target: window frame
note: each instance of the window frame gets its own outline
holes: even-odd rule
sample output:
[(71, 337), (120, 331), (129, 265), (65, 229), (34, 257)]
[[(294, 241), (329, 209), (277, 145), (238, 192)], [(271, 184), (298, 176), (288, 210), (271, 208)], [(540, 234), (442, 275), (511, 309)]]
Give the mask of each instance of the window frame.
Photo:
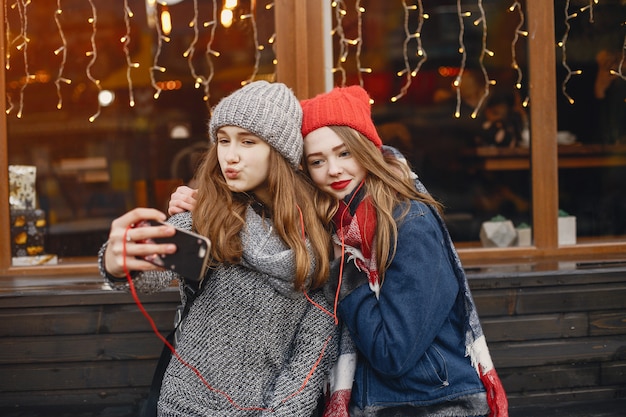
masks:
[[(529, 247), (458, 249), (461, 259), (466, 267), (488, 263), (540, 263), (545, 268), (555, 268), (560, 260), (590, 258), (595, 260), (615, 258), (626, 255), (626, 242), (580, 243), (575, 245), (559, 247), (557, 226), (558, 214), (558, 159), (557, 144), (554, 138), (557, 132), (556, 107), (556, 61), (554, 43), (554, 3), (541, 0), (526, 0), (526, 15), (529, 31), (533, 36), (528, 37), (528, 68), (532, 146), (530, 152), (534, 245)], [(326, 90), (325, 46), (325, 39), (324, 16), (327, 0), (275, 0), (277, 38), (281, 39), (276, 48), (277, 62), (277, 79), (289, 85), (300, 99), (308, 98)], [(78, 259), (62, 259), (59, 265), (47, 267), (11, 267), (10, 238), (10, 227), (0, 227), (0, 277), (23, 276), (77, 275), (98, 273), (95, 262)], [(2, 100), (0, 111), (0, 169), (8, 172), (8, 148), (6, 102)], [(0, 183), (0, 213), (0, 225), (10, 225), (8, 173)], [(5, 71), (0, 71), (0, 91), (5, 92)], [(4, 11), (0, 8), (0, 32), (4, 33)], [(3, 37), (0, 42), (3, 53), (5, 46)]]

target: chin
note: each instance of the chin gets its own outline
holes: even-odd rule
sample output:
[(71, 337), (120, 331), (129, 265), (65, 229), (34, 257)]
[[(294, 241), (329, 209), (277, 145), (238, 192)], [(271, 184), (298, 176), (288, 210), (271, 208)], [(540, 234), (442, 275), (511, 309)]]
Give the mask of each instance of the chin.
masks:
[(337, 190), (329, 189), (331, 190), (327, 190), (327, 193), (333, 197), (338, 200), (342, 200), (343, 198), (349, 194), (350, 193), (344, 190), (340, 191), (335, 191)]

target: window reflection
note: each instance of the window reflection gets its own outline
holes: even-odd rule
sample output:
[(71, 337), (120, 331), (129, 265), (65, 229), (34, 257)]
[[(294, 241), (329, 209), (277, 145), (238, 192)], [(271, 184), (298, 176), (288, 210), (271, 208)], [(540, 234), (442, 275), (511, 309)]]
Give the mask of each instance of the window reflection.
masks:
[[(527, 94), (525, 39), (515, 31), (519, 27), (525, 29), (524, 21), (517, 10), (509, 10), (513, 1), (483, 1), (484, 8), (464, 2), (460, 11), (455, 1), (421, 2), (429, 19), (419, 20), (419, 9), (404, 10), (388, 2), (369, 2), (362, 17), (362, 51), (359, 58), (353, 51), (344, 64), (341, 58), (342, 36), (334, 35), (336, 66), (345, 68), (347, 84), (359, 82), (360, 77), (375, 101), (373, 109), (374, 117), (384, 141), (397, 147), (404, 153), (431, 193), (445, 204), (446, 220), (453, 238), (458, 244), (480, 246), (479, 237), (482, 223), (498, 216), (511, 220), (516, 225), (531, 224), (530, 193), (528, 113), (524, 105)], [(348, 13), (344, 18), (335, 17), (335, 23), (341, 26), (343, 37), (351, 39), (357, 38), (358, 18)], [(492, 160), (499, 161), (501, 153), (521, 160), (523, 166), (493, 165)], [(417, 72), (406, 89), (407, 67)], [(358, 66), (376, 68), (370, 73), (360, 73), (353, 69)], [(343, 71), (335, 71), (335, 83), (342, 83)], [(485, 28), (487, 42), (482, 42)]]
[[(6, 74), (9, 165), (36, 166), (37, 207), (44, 211), (47, 224), (45, 239), (46, 252), (60, 257), (95, 256), (99, 247), (106, 239), (111, 220), (135, 206), (150, 206), (165, 210), (170, 193), (175, 186), (189, 181), (206, 146), (206, 125), (210, 106), (250, 78), (274, 79), (274, 55), (269, 41), (274, 31), (273, 10), (258, 2), (244, 1), (237, 2), (231, 8), (235, 19), (227, 29), (218, 22), (222, 2), (201, 2), (183, 1), (165, 4), (141, 0), (92, 2), (64, 0), (59, 11), (56, 2), (17, 2), (14, 8), (7, 7), (8, 40), (11, 44)], [(166, 35), (159, 16), (167, 10), (172, 27)], [(28, 41), (18, 48), (26, 37)]]
[[(37, 206), (44, 211), (47, 224), (46, 251), (63, 257), (92, 256), (105, 238), (111, 220), (134, 205), (164, 208), (172, 186), (189, 181), (206, 145), (206, 124), (209, 107), (249, 78), (275, 79), (272, 44), (274, 28), (273, 9), (258, 1), (235, 1), (227, 28), (220, 20), (223, 1), (198, 2), (197, 15), (192, 1), (166, 2), (172, 29), (166, 36), (159, 18), (166, 7), (156, 2), (150, 9), (144, 0), (128, 0), (133, 17), (129, 18), (123, 2), (94, 1), (97, 13), (94, 30), (93, 9), (83, 0), (64, 0), (62, 14), (57, 13), (55, 2), (16, 2), (15, 8), (7, 7), (8, 68), (6, 72), (9, 164), (37, 167)], [(432, 194), (444, 203), (452, 236), (459, 246), (479, 247), (481, 224), (499, 215), (518, 225), (532, 225), (527, 95), (528, 91), (526, 40), (521, 34), (529, 22), (522, 22), (523, 1), (487, 0), (463, 4), (460, 14), (455, 0), (419, 2), (429, 17), (420, 21), (417, 9), (406, 10), (397, 2), (371, 1), (360, 1), (364, 8), (360, 23), (351, 1), (341, 2), (348, 13), (341, 15), (333, 8), (333, 64), (335, 85), (362, 83), (374, 100), (373, 115), (384, 141), (401, 149)], [(586, 1), (555, 1), (555, 36), (558, 109), (544, 109), (558, 117), (560, 210), (576, 217), (578, 242), (626, 235), (626, 197), (625, 84), (623, 71), (625, 5), (620, 0), (608, 0), (593, 6), (593, 22)], [(558, 41), (562, 39), (568, 24), (567, 65), (583, 72), (568, 79), (565, 95), (561, 89), (566, 76)], [(566, 2), (579, 17), (567, 19)], [(406, 68), (417, 71), (407, 86)], [(255, 5), (254, 20), (248, 18), (251, 5)], [(485, 40), (481, 18), (487, 22)]]
[(560, 165), (559, 176), (559, 197), (560, 207), (563, 211), (576, 217), (577, 236), (584, 241), (590, 237), (614, 237), (626, 234), (626, 222), (623, 215), (626, 205), (626, 187), (622, 179), (626, 177), (626, 82), (623, 76), (616, 74), (624, 64), (624, 44), (626, 32), (623, 23), (626, 18), (626, 5), (619, 1), (604, 1), (590, 9), (581, 10), (582, 4), (575, 2), (569, 5), (563, 0), (555, 2), (556, 26), (556, 39), (565, 40), (565, 47), (557, 49), (557, 93)]
[[(419, 2), (429, 19), (420, 22), (418, 6), (408, 11), (388, 3), (369, 2), (361, 18), (363, 27), (359, 36), (359, 17), (354, 14), (335, 15), (334, 23), (339, 30), (335, 37), (335, 83), (362, 83), (374, 98), (374, 117), (384, 139), (400, 148), (407, 156), (427, 187), (446, 206), (446, 218), (455, 241), (461, 246), (477, 246), (482, 223), (498, 216), (511, 220), (517, 226), (532, 226), (532, 212), (527, 96), (528, 88), (525, 33), (528, 29), (523, 19), (524, 2), (489, 0), (474, 4), (463, 2), (460, 10), (455, 1)], [(625, 166), (626, 84), (620, 64), (625, 67), (624, 52), (626, 5), (618, 0), (596, 2), (558, 0), (555, 4), (555, 37), (558, 110), (559, 178), (560, 215), (576, 217), (578, 241), (613, 239), (626, 234), (626, 222), (621, 214), (626, 207)], [(342, 44), (362, 37), (360, 56), (353, 48), (347, 55)], [(409, 69), (419, 69), (408, 88), (404, 91), (407, 63)], [(572, 70), (571, 78), (563, 85), (568, 65)], [(463, 79), (457, 89), (454, 83), (460, 73)], [(486, 34), (482, 30), (483, 19), (488, 23)], [(565, 39), (565, 49), (557, 44)], [(375, 68), (371, 73), (360, 69)], [(400, 93), (397, 103), (392, 99)]]

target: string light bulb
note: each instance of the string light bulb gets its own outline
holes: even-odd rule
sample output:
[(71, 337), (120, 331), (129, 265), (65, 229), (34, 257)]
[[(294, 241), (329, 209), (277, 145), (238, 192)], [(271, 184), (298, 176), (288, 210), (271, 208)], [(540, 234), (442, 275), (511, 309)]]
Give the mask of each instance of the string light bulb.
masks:
[(570, 0), (566, 0), (564, 7), (564, 16), (565, 30), (561, 39), (558, 43), (558, 45), (561, 49), (561, 65), (566, 69), (566, 74), (561, 85), (561, 89), (562, 93), (570, 104), (574, 104), (575, 102), (574, 98), (567, 92), (567, 85), (572, 76), (582, 74), (582, 70), (572, 70), (567, 61), (567, 42), (571, 26), (569, 21), (577, 16), (577, 13), (569, 14)]
[[(421, 33), (424, 22), (430, 16), (424, 12), (422, 0), (418, 0), (418, 3), (409, 5), (403, 0), (402, 4), (404, 11), (404, 22), (403, 24), (405, 36), (402, 49), (403, 53), (404, 70), (398, 72), (398, 76), (404, 76), (404, 83), (399, 93), (391, 98), (391, 102), (395, 102), (407, 94), (408, 90), (412, 83), (413, 78), (415, 78), (422, 66), (427, 61), (427, 54), (422, 44)], [(408, 49), (409, 44), (414, 38), (417, 43), (415, 57), (416, 55), (419, 59), (414, 68), (411, 68)], [(417, 29), (412, 32), (409, 27), (410, 15), (417, 10), (418, 15), (418, 22)]]
[(456, 4), (457, 12), (457, 17), (459, 24), (459, 31), (458, 38), (459, 46), (458, 50), (461, 55), (461, 60), (459, 66), (459, 72), (453, 83), (455, 89), (456, 99), (456, 104), (454, 113), (454, 117), (458, 119), (461, 115), (461, 110), (460, 112), (462, 102), (461, 87), (462, 78), (466, 67), (467, 57), (466, 48), (464, 42), (464, 37), (465, 27), (464, 18), (471, 16), (471, 13), (462, 11), (461, 0), (457, 0)]
[(481, 50), (478, 61), (479, 61), (479, 66), (484, 78), (484, 88), (483, 93), (470, 116), (475, 119), (482, 108), (483, 104), (489, 95), (489, 87), (493, 84), (489, 77), (484, 61), (485, 55), (494, 56), (493, 52), (487, 48), (487, 20), (482, 0), (478, 0), (478, 5), (481, 17), (480, 20), (482, 28), (481, 46)]
[(54, 14), (54, 19), (57, 26), (58, 32), (62, 42), (62, 45), (54, 51), (55, 55), (61, 55), (61, 60), (55, 81), (56, 93), (58, 98), (56, 107), (60, 110), (63, 105), (63, 100), (61, 86), (61, 82), (67, 85), (71, 84), (71, 80), (65, 78), (63, 74), (67, 60), (67, 41), (60, 19), (62, 15), (61, 0), (57, 0), (57, 7)]

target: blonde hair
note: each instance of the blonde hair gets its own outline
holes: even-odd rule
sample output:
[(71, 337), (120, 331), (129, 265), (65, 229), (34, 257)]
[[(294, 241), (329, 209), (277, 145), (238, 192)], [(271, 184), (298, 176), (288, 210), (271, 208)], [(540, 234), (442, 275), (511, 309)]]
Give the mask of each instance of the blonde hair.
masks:
[[(313, 199), (315, 188), (309, 179), (301, 172), (294, 170), (278, 152), (270, 147), (270, 170), (267, 180), (268, 188), (273, 200), (269, 211), (274, 229), (287, 246), (294, 250), (295, 266), (294, 286), (297, 290), (320, 288), (328, 279), (330, 248), (330, 235), (316, 209)], [(247, 193), (233, 193), (228, 187), (221, 171), (217, 156), (217, 146), (212, 145), (198, 171), (195, 179), (198, 185), (198, 195), (197, 204), (192, 214), (194, 228), (199, 233), (208, 237), (212, 242), (211, 254), (214, 263), (237, 264), (241, 262), (243, 247), (240, 234), (245, 224), (245, 214), (248, 206), (255, 201)], [(307, 250), (307, 239), (311, 252)], [(313, 264), (314, 270), (310, 271)]]
[[(417, 191), (410, 167), (406, 162), (397, 158), (393, 155), (385, 155), (366, 137), (357, 131), (347, 126), (327, 126), (340, 137), (355, 160), (368, 172), (365, 179), (366, 192), (370, 197), (376, 211), (377, 223), (376, 236), (376, 253), (379, 275), (382, 282), (386, 270), (395, 255), (397, 244), (398, 227), (397, 223), (408, 213), (409, 205), (405, 204), (405, 209), (398, 220), (393, 218), (393, 211), (399, 205), (414, 200), (420, 201), (433, 207), (438, 211), (442, 212), (442, 205), (430, 195)], [(338, 203), (334, 198), (318, 189), (316, 202), (325, 213), (326, 221), (330, 221), (337, 209)]]

